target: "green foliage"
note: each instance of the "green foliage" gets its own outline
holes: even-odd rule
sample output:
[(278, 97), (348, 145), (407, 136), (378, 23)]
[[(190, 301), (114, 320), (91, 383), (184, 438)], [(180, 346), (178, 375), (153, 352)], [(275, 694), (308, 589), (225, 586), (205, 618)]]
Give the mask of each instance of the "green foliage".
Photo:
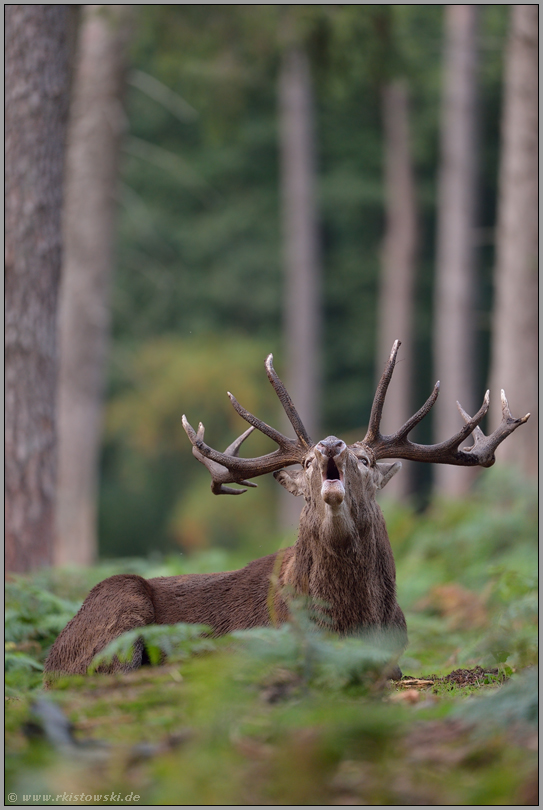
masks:
[(10, 652), (11, 644), (9, 641), (6, 645), (5, 660), (5, 666), (7, 671), (20, 671), (37, 670), (41, 672), (43, 670), (43, 666), (33, 657), (17, 651), (13, 652)]
[(507, 727), (519, 722), (532, 724), (537, 727), (538, 723), (538, 700), (539, 686), (538, 669), (535, 665), (526, 669), (520, 674), (512, 679), (502, 688), (496, 692), (470, 700), (464, 705), (458, 706), (454, 712), (456, 716), (480, 723), (479, 733), (486, 734), (496, 733), (496, 727)]
[(29, 581), (22, 577), (7, 580), (5, 587), (5, 677), (6, 691), (8, 695), (18, 695), (28, 689), (41, 685), (41, 673), (47, 651), (58, 634), (80, 607), (80, 603), (59, 597), (48, 589), (46, 583)]
[(489, 567), (501, 567), (527, 577), (533, 573), (537, 551), (537, 491), (534, 483), (522, 478), (515, 470), (498, 466), (481, 474), (471, 494), (460, 500), (435, 500), (423, 514), (416, 515), (413, 511), (385, 502), (387, 525), (399, 570), (398, 583), (401, 603), (411, 605), (424, 594), (432, 583), (456, 581), (471, 589), (482, 589), (489, 581)]
[(476, 653), (482, 657), (483, 662), (490, 662), (520, 669), (538, 664), (538, 584), (536, 576), (524, 577), (513, 571), (498, 568), (493, 570), (492, 588), (490, 597), (496, 604), (496, 620), (477, 643), (475, 649)]
[[(100, 659), (130, 658), (135, 641), (142, 637), (153, 666), (126, 674), (67, 677), (48, 693), (75, 727), (73, 750), (58, 752), (39, 735), (30, 700), (37, 691), (55, 610), (59, 626), (72, 615), (88, 588), (101, 578), (124, 570), (150, 577), (235, 568), (245, 561), (219, 549), (189, 555), (113, 561), (86, 572), (48, 572), (7, 583), (7, 636), (18, 648), (18, 663), (8, 656), (7, 691), (6, 722), (7, 790), (23, 794), (32, 783), (32, 793), (61, 794), (68, 788), (76, 793), (139, 793), (141, 804), (286, 804), (318, 804), (451, 805), (521, 805), (534, 803), (537, 673), (523, 668), (536, 662), (537, 635), (534, 573), (537, 559), (535, 494), (498, 470), (487, 473), (465, 505), (433, 505), (424, 516), (397, 510), (389, 521), (398, 564), (398, 580), (411, 643), (399, 662), (404, 673), (416, 679), (465, 666), (481, 666), (480, 673), (465, 686), (453, 679), (417, 689), (385, 681), (386, 668), (395, 660), (388, 649), (367, 638), (341, 639), (311, 623), (314, 606), (293, 602), (292, 621), (280, 627), (241, 631), (219, 639), (208, 638), (203, 627), (186, 625), (142, 627), (116, 640)], [(506, 519), (514, 534), (500, 533), (498, 523)], [(18, 647), (25, 642), (40, 646), (34, 652)], [(507, 651), (500, 663), (495, 652)]]
[[(236, 393), (236, 397), (251, 411), (262, 410), (268, 419), (278, 408), (270, 390), (261, 383), (266, 381), (264, 362), (269, 353), (261, 341), (251, 341), (237, 336), (181, 338), (174, 335), (164, 336), (146, 344), (142, 350), (134, 353), (125, 367), (125, 386), (110, 401), (107, 417), (107, 434), (111, 437), (125, 436), (130, 445), (150, 458), (161, 453), (174, 452), (188, 459), (191, 455), (191, 447), (181, 423), (180, 413), (186, 412), (196, 426), (196, 417), (205, 423), (212, 423), (212, 427), (219, 435), (240, 433), (247, 426), (230, 405), (225, 395), (230, 388)], [(258, 433), (254, 439), (260, 443), (267, 441)]]
[[(260, 342), (233, 335), (229, 337), (199, 336), (182, 338), (171, 334), (149, 341), (142, 350), (124, 357), (122, 379), (108, 406), (106, 418), (106, 459), (102, 479), (101, 549), (110, 555), (145, 552), (152, 542), (154, 549), (170, 550), (176, 546), (190, 551), (214, 545), (223, 547), (248, 546), (258, 537), (269, 536), (274, 514), (273, 481), (260, 479), (258, 490), (237, 498), (214, 498), (209, 492), (209, 473), (192, 458), (192, 447), (180, 421), (183, 412), (196, 429), (200, 420), (207, 427), (206, 440), (221, 451), (248, 427), (232, 407), (226, 395), (229, 389), (246, 408), (271, 424), (278, 423), (279, 405), (265, 375), (264, 362), (271, 348)], [(256, 431), (242, 450), (250, 455), (260, 455), (274, 449), (275, 445)]]
[(216, 644), (209, 638), (201, 637), (211, 629), (204, 625), (180, 623), (173, 625), (153, 625), (126, 632), (114, 640), (95, 656), (91, 665), (90, 671), (95, 672), (101, 664), (110, 664), (115, 657), (122, 662), (128, 662), (132, 660), (137, 642), (142, 641), (151, 665), (157, 665), (165, 659), (172, 660), (181, 660), (197, 653), (215, 650)]
[(272, 671), (279, 669), (283, 678), (287, 671), (295, 678), (292, 682), (304, 689), (312, 687), (324, 690), (357, 690), (367, 694), (382, 688), (386, 680), (386, 673), (392, 669), (398, 657), (394, 652), (394, 640), (382, 634), (380, 638), (362, 634), (351, 638), (341, 638), (316, 626), (313, 620), (316, 605), (307, 605), (304, 600), (289, 599), (291, 618), (288, 623), (278, 628), (259, 628), (234, 632), (231, 636), (241, 642), (241, 650), (247, 657), (247, 667), (250, 672), (267, 671), (271, 665)]
[[(431, 671), (438, 671), (452, 661), (478, 663), (488, 666), (502, 664), (521, 668), (535, 663), (537, 659), (537, 580), (533, 573), (537, 568), (537, 490), (533, 484), (523, 479), (513, 470), (498, 467), (482, 473), (471, 495), (460, 501), (434, 501), (424, 514), (416, 515), (412, 510), (385, 504), (388, 529), (396, 559), (399, 602), (408, 613), (410, 644), (407, 655), (415, 658), (415, 666), (434, 667)], [(425, 656), (430, 644), (435, 652), (430, 659)]]
[(167, 661), (182, 661), (196, 654), (213, 651), (236, 642), (235, 646), (246, 659), (244, 667), (253, 680), (261, 680), (272, 665), (272, 669), (280, 668), (283, 674), (288, 670), (302, 688), (313, 687), (335, 690), (361, 688), (363, 692), (375, 691), (376, 684), (383, 688), (387, 674), (396, 662), (393, 639), (383, 634), (379, 639), (361, 634), (354, 638), (340, 638), (317, 627), (313, 620), (314, 607), (310, 608), (302, 601), (289, 599), (291, 607), (291, 621), (278, 628), (257, 628), (234, 632), (228, 637), (219, 641), (209, 636), (210, 627), (181, 623), (173, 625), (151, 625), (126, 632), (113, 641), (92, 660), (91, 671), (96, 672), (102, 664), (110, 664), (115, 657), (122, 662), (131, 662), (137, 643), (142, 642), (151, 665), (156, 666)]

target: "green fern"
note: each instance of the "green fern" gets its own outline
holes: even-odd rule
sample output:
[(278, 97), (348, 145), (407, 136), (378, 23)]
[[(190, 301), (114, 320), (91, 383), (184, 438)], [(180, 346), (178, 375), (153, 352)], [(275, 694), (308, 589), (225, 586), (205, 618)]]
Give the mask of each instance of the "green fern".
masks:
[(64, 599), (49, 591), (45, 590), (32, 582), (21, 578), (7, 583), (5, 590), (6, 609), (5, 614), (5, 637), (6, 641), (17, 643), (32, 639), (36, 639), (43, 643), (44, 647), (52, 642), (59, 631), (73, 616), (79, 608), (81, 603)]
[(166, 658), (170, 660), (181, 660), (197, 653), (211, 651), (216, 648), (216, 642), (204, 634), (211, 632), (207, 625), (179, 623), (174, 625), (150, 625), (129, 631), (116, 638), (95, 656), (91, 664), (90, 671), (96, 671), (99, 666), (110, 664), (115, 657), (122, 662), (129, 662), (134, 655), (136, 642), (142, 640), (151, 664), (156, 666)]
[(46, 588), (45, 577), (37, 575), (31, 580), (21, 576), (7, 582), (5, 586), (5, 687), (7, 696), (19, 696), (28, 690), (40, 688), (42, 684), (41, 674), (47, 653), (55, 638), (80, 607), (80, 603), (60, 597)]
[(354, 688), (370, 691), (380, 684), (384, 684), (387, 674), (395, 663), (398, 656), (394, 651), (394, 639), (384, 632), (379, 635), (364, 633), (349, 637), (341, 637), (316, 625), (313, 620), (314, 614), (318, 607), (299, 600), (290, 601), (290, 621), (278, 628), (257, 628), (235, 632), (231, 634), (257, 668), (268, 665), (289, 669), (299, 676), (303, 685), (334, 690)]
[(455, 709), (454, 715), (477, 725), (477, 734), (495, 734), (497, 727), (515, 726), (519, 723), (526, 723), (538, 726), (538, 700), (539, 686), (538, 667), (534, 666), (526, 669), (519, 675), (515, 675), (495, 692), (473, 697)]
[(4, 658), (6, 672), (17, 670), (34, 670), (43, 671), (43, 666), (33, 657), (27, 654), (17, 651), (10, 651), (6, 644), (5, 659)]

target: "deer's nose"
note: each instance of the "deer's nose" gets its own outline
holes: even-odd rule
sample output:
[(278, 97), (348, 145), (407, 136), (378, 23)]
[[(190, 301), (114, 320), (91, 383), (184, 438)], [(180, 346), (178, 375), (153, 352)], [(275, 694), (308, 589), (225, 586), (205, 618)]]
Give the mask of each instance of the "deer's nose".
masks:
[(319, 442), (316, 446), (316, 448), (324, 457), (333, 458), (341, 454), (346, 448), (345, 442), (333, 436), (331, 436)]

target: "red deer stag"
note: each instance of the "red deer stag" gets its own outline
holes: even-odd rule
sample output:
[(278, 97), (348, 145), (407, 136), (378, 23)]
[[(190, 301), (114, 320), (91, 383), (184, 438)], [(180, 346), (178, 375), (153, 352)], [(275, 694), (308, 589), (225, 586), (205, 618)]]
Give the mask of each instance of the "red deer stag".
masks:
[[(307, 595), (323, 606), (319, 621), (343, 635), (361, 630), (386, 630), (394, 634), (399, 652), (408, 644), (405, 617), (396, 600), (395, 565), (382, 513), (374, 496), (402, 466), (400, 462), (381, 463), (379, 459), (402, 459), (467, 466), (492, 466), (496, 447), (530, 416), (513, 419), (502, 391), (502, 424), (487, 437), (478, 426), (490, 407), (488, 391), (479, 411), (471, 418), (458, 406), (465, 423), (461, 430), (448, 441), (432, 445), (414, 444), (407, 436), (426, 415), (438, 397), (439, 381), (425, 404), (393, 435), (380, 434), (382, 409), (400, 343), (396, 340), (375, 394), (366, 437), (348, 446), (334, 435), (315, 443), (310, 439), (287, 391), (273, 368), (271, 354), (266, 361), (266, 372), (298, 438), (290, 439), (249, 413), (229, 394), (235, 410), (252, 426), (221, 454), (204, 443), (204, 426), (200, 424), (197, 433), (183, 415), (183, 425), (192, 444), (194, 456), (210, 470), (214, 494), (239, 494), (247, 490), (227, 485), (257, 486), (246, 479), (270, 473), (291, 493), (305, 498), (296, 545), (252, 562), (240, 570), (222, 573), (160, 577), (148, 580), (136, 575), (119, 575), (108, 578), (93, 588), (80, 610), (59, 635), (44, 665), (46, 673), (86, 673), (94, 656), (122, 632), (151, 624), (198, 623), (209, 625), (217, 636), (239, 629), (263, 626), (288, 620), (288, 608), (281, 591), (287, 585), (292, 593)], [(275, 452), (256, 458), (239, 458), (239, 448), (255, 427), (279, 445)], [(145, 653), (141, 642), (129, 664), (115, 660), (101, 671), (126, 671), (140, 667)], [(472, 433), (474, 445), (459, 449)], [(301, 469), (285, 469), (298, 464)]]

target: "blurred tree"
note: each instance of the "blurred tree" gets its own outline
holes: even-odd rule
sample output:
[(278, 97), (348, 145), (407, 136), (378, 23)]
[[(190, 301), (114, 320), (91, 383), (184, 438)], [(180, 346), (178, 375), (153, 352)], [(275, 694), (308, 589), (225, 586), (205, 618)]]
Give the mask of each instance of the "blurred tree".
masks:
[[(475, 264), (475, 236), (477, 185), (477, 144), (478, 60), (477, 47), (478, 25), (478, 7), (474, 5), (447, 5), (444, 14), (445, 36), (438, 203), (436, 272), (433, 324), (434, 367), (436, 378), (443, 381), (439, 399), (434, 408), (434, 427), (435, 441), (441, 441), (453, 435), (463, 423), (456, 406), (457, 399), (470, 414), (476, 406), (474, 393), (476, 361), (474, 303), (479, 293)], [(437, 465), (434, 471), (435, 491), (451, 497), (463, 495), (472, 485), (475, 472), (447, 465)]]
[[(279, 100), (281, 212), (284, 260), (284, 330), (283, 343), (286, 360), (285, 382), (309, 435), (316, 439), (320, 435), (321, 365), (320, 345), (321, 325), (321, 278), (318, 221), (316, 202), (316, 164), (312, 85), (309, 60), (305, 48), (296, 35), (295, 21), (287, 17), (282, 21), (285, 44), (280, 63), (278, 96)], [(280, 497), (281, 510), (280, 523), (285, 529), (297, 526), (301, 508), (301, 503), (285, 491)], [(293, 431), (283, 412), (281, 419), (284, 430)]]
[[(115, 399), (126, 389), (129, 360), (165, 334), (183, 338), (184, 352), (196, 341), (234, 335), (248, 347), (258, 342), (263, 357), (272, 350), (279, 374), (285, 373), (281, 331), (282, 276), (277, 94), (280, 49), (277, 39), (281, 6), (142, 5), (132, 53), (134, 69), (159, 82), (168, 93), (135, 78), (126, 98), (131, 137), (125, 141), (118, 253), (112, 300), (113, 354), (109, 369), (109, 399)], [(376, 50), (383, 50), (375, 35), (375, 5), (308, 5), (295, 8), (312, 74), (315, 128), (318, 133), (318, 199), (324, 317), (322, 347), (322, 432), (359, 440), (374, 392), (380, 251), (384, 229), (382, 82), (375, 77)], [(443, 5), (394, 6), (394, 51), (409, 86), (412, 160), (417, 179), (420, 245), (415, 303), (415, 408), (426, 398), (434, 381), (431, 370), (431, 322), (434, 269), (435, 179), (438, 156), (438, 116)], [(163, 447), (151, 458), (128, 444), (127, 433), (120, 431), (108, 437), (102, 462), (100, 522), (102, 554), (143, 552), (152, 537), (154, 547), (167, 548), (173, 532), (178, 539), (188, 522), (190, 480), (199, 471), (188, 455), (186, 462)], [(483, 89), (480, 102), (484, 131), (482, 159), (484, 235), (488, 240), (494, 215), (502, 56), (507, 6), (481, 6)], [(484, 269), (484, 298), (479, 320), (485, 352), (489, 334), (491, 243), (479, 249)], [(184, 412), (190, 391), (178, 388), (178, 414)], [(416, 466), (418, 493), (431, 468)], [(430, 425), (420, 424), (420, 441), (430, 441)], [(212, 350), (200, 362), (215, 370)], [(219, 432), (216, 444), (227, 443), (227, 435)], [(248, 495), (234, 500), (246, 509)], [(208, 508), (220, 510), (220, 498)], [(266, 535), (276, 528), (272, 519)], [(277, 425), (274, 409), (269, 419)]]
[[(414, 298), (415, 294), (417, 231), (416, 193), (410, 146), (408, 100), (406, 83), (396, 79), (385, 84), (382, 91), (384, 128), (386, 222), (382, 253), (382, 265), (378, 304), (378, 351), (376, 369), (380, 375), (396, 338), (403, 342), (383, 414), (383, 430), (393, 432), (406, 422), (413, 412), (414, 332)], [(403, 474), (392, 479), (387, 489), (387, 496), (406, 498), (412, 490), (412, 479), (408, 474), (410, 462), (405, 462)]]
[(82, 9), (68, 132), (65, 186), (63, 274), (60, 295), (59, 319), (58, 460), (55, 561), (59, 565), (73, 564), (88, 565), (95, 561), (97, 550), (96, 521), (97, 467), (101, 433), (102, 405), (110, 316), (109, 294), (115, 236), (120, 143), (125, 127), (122, 99), (125, 82), (125, 67), (131, 7), (120, 5), (83, 5)]
[(495, 274), (495, 300), (493, 318), (491, 382), (491, 415), (494, 425), (502, 419), (499, 392), (504, 387), (514, 415), (522, 415), (529, 410), (532, 416), (526, 426), (500, 448), (499, 461), (504, 464), (515, 463), (526, 475), (537, 476), (538, 460), (538, 146), (538, 4), (510, 5), (510, 31), (506, 58), (504, 99), (501, 130), (502, 148), (500, 161)]
[(5, 375), (6, 389), (5, 412), (5, 525), (6, 571), (21, 572), (53, 563), (53, 534), (56, 467), (56, 388), (57, 366), (56, 317), (61, 258), (61, 216), (64, 151), (69, 89), (69, 57), (70, 7), (63, 5), (10, 5), (5, 6), (5, 182)]
[[(155, 98), (141, 92), (141, 83), (127, 95), (131, 134), (124, 147), (128, 154), (123, 167), (123, 195), (118, 274), (113, 297), (114, 337), (122, 341), (142, 341), (161, 332), (174, 330), (186, 335), (230, 329), (277, 338), (280, 316), (277, 164), (276, 89), (266, 52), (269, 35), (260, 31), (272, 12), (263, 6), (143, 6), (134, 51), (134, 68), (159, 81), (198, 113), (182, 121)], [(250, 49), (258, 51), (249, 63)]]
[[(370, 411), (375, 377), (380, 375), (394, 338), (406, 338), (383, 313), (388, 303), (382, 265), (390, 251), (383, 247), (383, 237), (390, 248), (390, 204), (402, 209), (406, 198), (395, 189), (390, 197), (384, 183), (390, 158), (390, 142), (385, 142), (385, 95), (399, 79), (409, 88), (411, 124), (412, 136), (406, 144), (413, 174), (416, 168), (421, 191), (421, 232), (425, 237), (416, 296), (413, 290), (413, 339), (417, 346), (417, 363), (413, 364), (413, 388), (427, 381), (427, 289), (430, 277), (428, 236), (433, 226), (432, 168), (435, 160), (434, 150), (437, 49), (441, 17), (439, 6), (342, 6), (334, 20), (334, 34), (326, 71), (325, 91), (320, 87), (323, 171), (320, 183), (324, 239), (325, 362), (324, 417), (333, 432), (349, 430), (358, 438)], [(406, 230), (395, 244), (395, 253), (407, 251), (402, 269), (413, 266)], [(409, 409), (408, 398), (402, 393), (386, 402)], [(409, 296), (400, 300), (399, 295), (395, 302), (409, 310)], [(408, 476), (396, 476), (401, 489), (408, 484)], [(392, 337), (378, 334), (390, 324)], [(386, 413), (385, 422), (390, 425), (395, 417)], [(395, 145), (402, 133), (394, 129)], [(392, 388), (404, 387), (395, 378)], [(407, 289), (415, 282), (407, 280)]]
[[(375, 10), (374, 19), (376, 47), (373, 71), (379, 84), (382, 110), (385, 228), (381, 253), (381, 266), (377, 296), (377, 348), (375, 368), (377, 383), (395, 340), (400, 339), (402, 343), (399, 360), (391, 384), (391, 391), (383, 410), (383, 429), (388, 432), (396, 431), (412, 414), (414, 360), (415, 286), (416, 276), (417, 206), (410, 131), (408, 83), (406, 77), (406, 61), (398, 35), (398, 16), (393, 6), (382, 6)], [(413, 488), (413, 464), (405, 461), (402, 476), (396, 476), (387, 488), (387, 497), (406, 498)]]

